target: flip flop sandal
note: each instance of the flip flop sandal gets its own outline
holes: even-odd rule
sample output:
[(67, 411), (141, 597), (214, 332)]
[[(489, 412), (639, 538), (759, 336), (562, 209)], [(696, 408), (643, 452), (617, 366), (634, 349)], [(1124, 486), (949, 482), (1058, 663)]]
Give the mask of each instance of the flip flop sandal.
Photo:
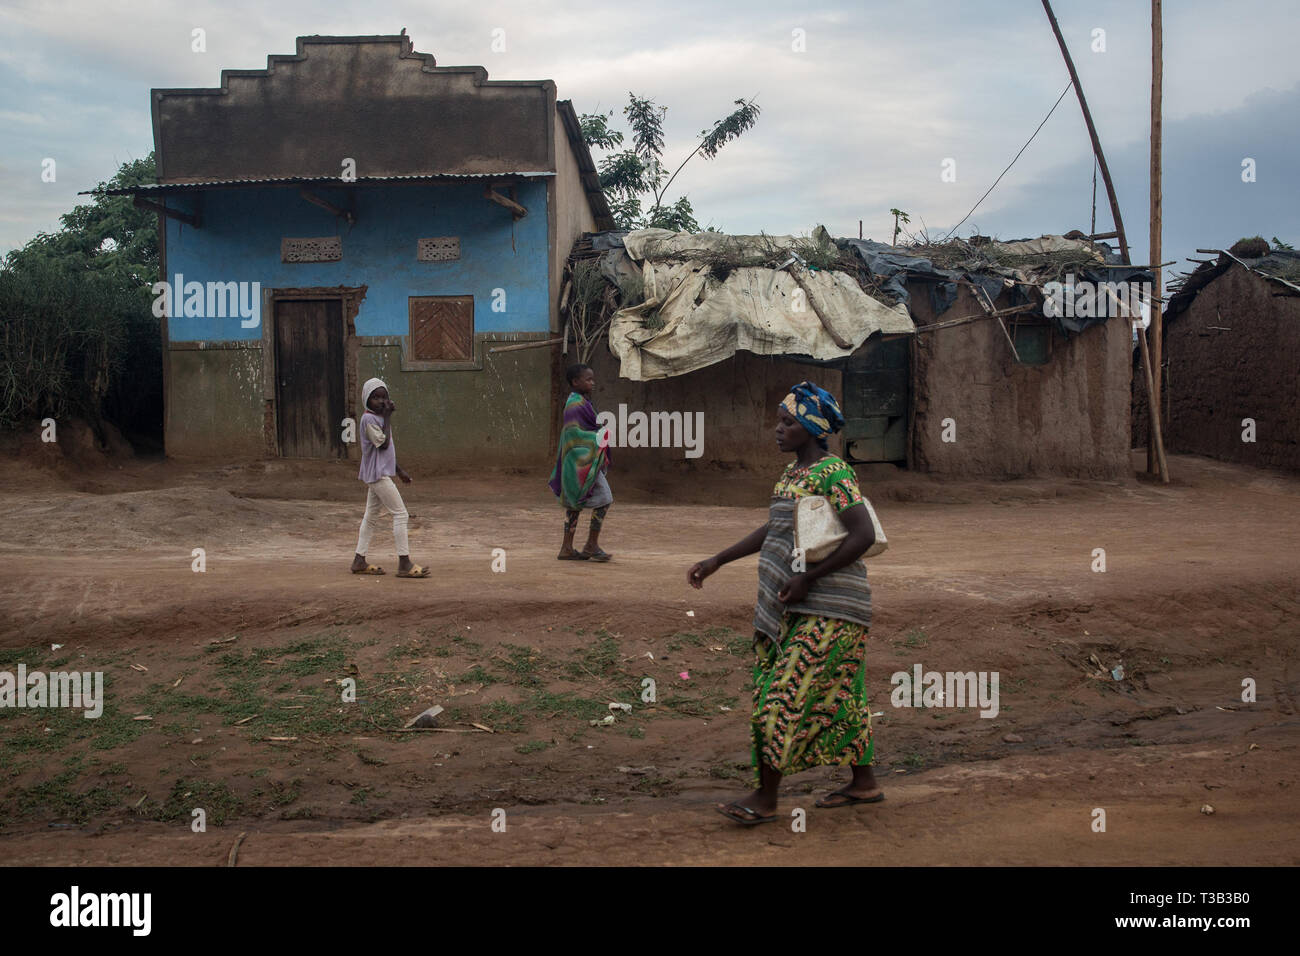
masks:
[(409, 571), (404, 572), (398, 571), (396, 576), (400, 578), (428, 578), (431, 573), (430, 569), (422, 567), (418, 565), (413, 565)]
[[(743, 826), (753, 826), (776, 821), (778, 815), (763, 816), (754, 810), (737, 803), (733, 803), (725, 806), (718, 806), (714, 808), (733, 822)], [(739, 813), (730, 812), (734, 810), (749, 815), (743, 818)]]
[(590, 556), (583, 552), (579, 552), (575, 551), (567, 555), (561, 554), (557, 556), (557, 560), (566, 560), (573, 561), (588, 560)]
[(386, 573), (381, 567), (368, 564), (365, 569), (359, 570), (353, 569), (350, 573), (358, 575), (382, 575)]
[(585, 558), (599, 563), (607, 562), (611, 559), (611, 555), (600, 549), (595, 552), (581, 552), (585, 557)]
[[(879, 803), (885, 799), (883, 792), (873, 797), (862, 798), (853, 796), (842, 791), (835, 791), (816, 801), (815, 806), (821, 809), (833, 809), (861, 804)], [(844, 802), (828, 803), (823, 801), (830, 797), (839, 797)]]

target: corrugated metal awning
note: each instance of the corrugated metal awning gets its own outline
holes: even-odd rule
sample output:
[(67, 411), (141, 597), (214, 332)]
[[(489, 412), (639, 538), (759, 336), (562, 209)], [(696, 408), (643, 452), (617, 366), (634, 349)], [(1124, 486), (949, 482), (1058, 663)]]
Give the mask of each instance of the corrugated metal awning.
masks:
[(140, 194), (151, 195), (190, 192), (203, 190), (263, 186), (329, 185), (344, 186), (373, 183), (410, 183), (452, 181), (490, 181), (555, 177), (557, 173), (549, 171), (508, 171), (488, 173), (449, 173), (414, 175), (376, 176), (360, 176), (353, 180), (344, 180), (339, 177), (277, 177), (254, 179), (238, 179), (181, 183), (140, 184), (136, 186), (111, 189), (81, 191), (77, 195), (127, 195)]

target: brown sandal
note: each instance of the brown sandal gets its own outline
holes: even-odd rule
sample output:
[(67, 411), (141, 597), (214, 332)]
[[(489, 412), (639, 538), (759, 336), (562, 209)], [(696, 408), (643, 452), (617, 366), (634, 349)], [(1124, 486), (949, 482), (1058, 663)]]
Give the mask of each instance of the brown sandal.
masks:
[[(822, 809), (832, 809), (860, 804), (877, 803), (882, 801), (886, 798), (883, 792), (871, 797), (856, 797), (841, 790), (837, 790), (830, 793), (814, 802), (816, 807)], [(824, 802), (832, 798), (840, 798), (840, 802)]]
[(729, 804), (716, 806), (717, 811), (741, 826), (755, 826), (763, 823), (774, 822), (777, 818), (776, 813), (765, 817), (751, 808), (736, 802)]

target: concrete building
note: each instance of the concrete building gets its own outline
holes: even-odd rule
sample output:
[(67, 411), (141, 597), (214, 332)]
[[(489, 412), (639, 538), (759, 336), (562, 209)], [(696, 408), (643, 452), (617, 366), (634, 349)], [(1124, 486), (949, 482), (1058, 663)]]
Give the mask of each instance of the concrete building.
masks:
[(296, 54), (269, 56), (266, 70), (223, 70), (218, 89), (153, 89), (152, 103), (158, 184), (133, 190), (136, 202), (159, 212), (162, 274), (172, 285), (163, 324), (166, 452), (181, 457), (277, 456), (307, 458), (356, 458), (360, 448), (345, 430), (345, 419), (359, 417), (359, 384), (371, 376), (384, 377), (399, 408), (395, 432), (401, 460), (502, 465), (545, 462), (553, 452), (555, 348), (536, 348), (491, 354), (493, 345), (549, 340), (557, 336), (557, 286), (567, 253), (578, 234), (613, 225), (572, 106), (549, 80), (493, 82), (479, 66), (441, 67), (402, 36), (298, 37)]

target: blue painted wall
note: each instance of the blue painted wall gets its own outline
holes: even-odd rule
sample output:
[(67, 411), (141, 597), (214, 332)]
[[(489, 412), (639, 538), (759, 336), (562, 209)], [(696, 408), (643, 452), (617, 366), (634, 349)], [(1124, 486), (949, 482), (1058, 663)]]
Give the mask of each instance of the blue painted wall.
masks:
[[(260, 282), (264, 288), (368, 285), (356, 321), (357, 335), (408, 335), (408, 297), (423, 295), (473, 295), (475, 331), (547, 332), (549, 324), (546, 182), (536, 180), (518, 184), (517, 199), (530, 213), (516, 223), (506, 209), (484, 198), (482, 183), (310, 187), (311, 192), (341, 208), (351, 208), (358, 220), (349, 232), (347, 222), (300, 197), (296, 187), (211, 190), (201, 200), (201, 229), (167, 218), (166, 262), (171, 283), (180, 272), (184, 282)], [(261, 339), (260, 326), (243, 328), (239, 317), (184, 317), (178, 289), (168, 325), (170, 341)], [(330, 263), (281, 263), (280, 239), (342, 236), (342, 261)], [(461, 259), (452, 262), (430, 263), (416, 261), (417, 239), (438, 236), (458, 236)], [(168, 198), (168, 206), (193, 212), (193, 199), (184, 196)], [(492, 311), (493, 289), (505, 289), (505, 312)]]

